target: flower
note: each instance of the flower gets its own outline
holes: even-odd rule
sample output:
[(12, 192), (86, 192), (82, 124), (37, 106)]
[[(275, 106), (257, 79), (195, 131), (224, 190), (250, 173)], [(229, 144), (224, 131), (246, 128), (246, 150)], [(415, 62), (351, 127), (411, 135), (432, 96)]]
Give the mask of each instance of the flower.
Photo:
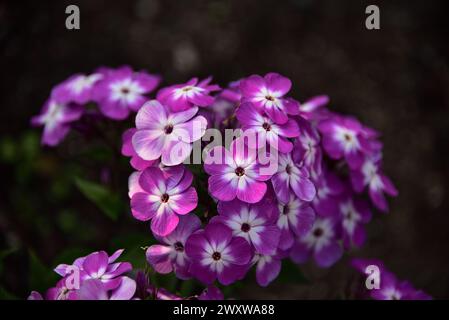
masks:
[(350, 168), (355, 169), (359, 168), (363, 163), (365, 155), (371, 151), (369, 143), (364, 134), (364, 129), (360, 123), (355, 119), (351, 117), (344, 117), (336, 115), (328, 119), (321, 121), (318, 126), (318, 129), (323, 135), (322, 141), (323, 147), (327, 154), (333, 159), (337, 160), (344, 157)]
[(69, 289), (67, 286), (67, 277), (64, 277), (56, 283), (55, 287), (49, 288), (46, 292), (44, 296), (36, 291), (32, 291), (29, 296), (27, 300), (78, 300), (77, 292), (73, 289)]
[(209, 223), (204, 230), (200, 230), (190, 236), (186, 243), (186, 253), (192, 262), (189, 271), (195, 278), (206, 284), (211, 284), (216, 278), (222, 285), (228, 285), (244, 277), (248, 269), (252, 257), (251, 246), (243, 237), (234, 237), (231, 229), (220, 223)]
[(294, 150), (299, 153), (299, 158), (303, 162), (305, 167), (312, 173), (314, 173), (317, 175), (321, 174), (322, 158), (322, 151), (320, 143), (320, 136), (317, 130), (307, 121), (301, 117), (297, 117), (296, 121), (297, 120), (299, 128), (299, 135), (294, 141)]
[(132, 144), (132, 138), (135, 133), (138, 130), (134, 128), (130, 128), (123, 133), (122, 138), (122, 146), (121, 151), (122, 155), (126, 156), (131, 157), (130, 162), (131, 166), (135, 169), (141, 171), (147, 168), (147, 167), (155, 165), (159, 161), (155, 160), (145, 160), (140, 157), (136, 152)]
[(341, 216), (343, 236), (343, 243), (346, 248), (350, 248), (352, 244), (358, 247), (362, 246), (365, 241), (366, 237), (365, 229), (363, 225), (368, 223), (371, 218), (371, 212), (367, 203), (361, 199), (355, 198), (350, 195), (343, 198), (340, 203), (339, 208)]
[(276, 149), (283, 153), (287, 153), (293, 150), (293, 144), (287, 139), (297, 137), (299, 134), (299, 128), (297, 123), (293, 119), (288, 119), (286, 123), (279, 125), (273, 122), (269, 117), (265, 116), (255, 109), (255, 108), (250, 102), (243, 102), (237, 110), (236, 113), (237, 118), (241, 124), (244, 131), (249, 130), (256, 135), (261, 146), (265, 146), (266, 142)]
[(196, 208), (198, 201), (198, 197), (195, 188), (191, 187), (193, 176), (191, 172), (181, 165), (173, 167), (167, 168), (165, 174), (160, 168), (154, 167), (150, 167), (144, 170), (139, 178), (139, 185), (142, 191), (133, 194), (131, 200), (131, 206), (134, 217), (139, 220), (146, 221), (151, 219), (151, 229), (155, 235), (164, 237), (170, 234), (176, 227), (179, 221), (178, 215), (184, 215)]
[(157, 237), (159, 241), (163, 243), (150, 246), (146, 252), (146, 257), (151, 266), (159, 273), (166, 274), (175, 270), (177, 277), (181, 279), (188, 279), (190, 276), (188, 270), (190, 263), (185, 253), (185, 246), (187, 238), (201, 227), (201, 223), (198, 217), (194, 215), (188, 215), (179, 217), (179, 222), (176, 228), (168, 236), (162, 237)]
[(312, 229), (304, 236), (297, 239), (291, 250), (290, 255), (291, 259), (296, 263), (305, 263), (312, 255), (318, 267), (329, 267), (342, 257), (343, 250), (337, 241), (337, 220), (330, 218), (317, 218)]
[(63, 140), (70, 130), (70, 123), (80, 119), (83, 113), (83, 106), (73, 103), (61, 103), (51, 98), (44, 104), (44, 105), (40, 114), (32, 118), (31, 122), (33, 126), (44, 126), (44, 129), (42, 137), (42, 144), (52, 146), (56, 146)]
[(136, 282), (132, 279), (128, 277), (122, 277), (120, 283), (116, 288), (112, 290), (108, 290), (104, 283), (97, 279), (89, 279), (83, 282), (77, 294), (78, 300), (128, 300), (132, 299), (136, 291)]
[(315, 212), (310, 205), (310, 203), (302, 201), (291, 192), (288, 202), (284, 204), (280, 202), (278, 204), (278, 209), (279, 213), (277, 221), (277, 225), (281, 232), (281, 235), (279, 244), (279, 248), (283, 250), (289, 250), (293, 245), (296, 237), (300, 237), (305, 235), (312, 229), (315, 219)]
[(60, 103), (65, 103), (74, 102), (80, 104), (85, 104), (92, 100), (94, 87), (103, 77), (103, 74), (99, 73), (94, 73), (90, 75), (76, 74), (72, 76), (55, 87), (52, 91), (52, 98)]
[(317, 193), (314, 185), (310, 179), (308, 170), (301, 164), (299, 158), (300, 154), (296, 149), (293, 153), (281, 154), (278, 155), (278, 167), (277, 171), (273, 176), (271, 180), (274, 190), (280, 202), (287, 203), (290, 198), (290, 193), (294, 193), (300, 200), (307, 201), (312, 201)]
[(263, 170), (263, 166), (259, 164), (257, 157), (256, 151), (248, 148), (242, 139), (235, 139), (230, 146), (230, 151), (221, 146), (217, 146), (211, 149), (204, 162), (204, 169), (210, 176), (208, 180), (208, 189), (212, 196), (223, 201), (230, 201), (236, 198), (247, 203), (255, 203), (260, 201), (266, 193), (267, 187), (266, 182), (270, 177), (270, 175), (262, 174)]
[(379, 286), (381, 287), (369, 290), (369, 295), (375, 300), (431, 300), (432, 297), (420, 290), (415, 289), (410, 282), (397, 279), (397, 277), (386, 268), (382, 262), (376, 259), (364, 259), (356, 258), (351, 261), (351, 265), (357, 270), (363, 274), (370, 275), (366, 270), (368, 266), (377, 266), (379, 270), (380, 281)]
[(317, 214), (324, 217), (329, 216), (337, 216), (339, 212), (338, 204), (341, 196), (345, 190), (345, 186), (338, 176), (325, 167), (322, 168), (322, 172), (319, 176), (314, 175), (313, 180), (317, 190), (316, 197), (313, 199), (312, 204)]
[(281, 270), (281, 264), (282, 264), (281, 260), (285, 257), (284, 253), (277, 252), (272, 255), (265, 255), (258, 253), (255, 254), (251, 263), (256, 266), (256, 281), (260, 286), (265, 287), (269, 285), (273, 280), (277, 278)]
[(258, 75), (253, 75), (240, 81), (240, 89), (242, 96), (242, 100), (252, 102), (258, 110), (265, 112), (276, 124), (285, 124), (288, 120), (288, 114), (295, 115), (299, 113), (299, 103), (292, 99), (287, 99), (283, 96), (290, 91), (291, 85), (291, 80), (276, 73), (269, 73), (262, 77)]
[(365, 160), (362, 166), (359, 170), (352, 170), (350, 174), (352, 185), (356, 192), (362, 192), (367, 185), (370, 198), (374, 205), (380, 210), (384, 212), (388, 212), (388, 204), (385, 198), (384, 193), (385, 193), (391, 196), (398, 196), (398, 191), (388, 177), (381, 172), (381, 160), (370, 157)]
[(326, 95), (318, 95), (320, 96), (315, 96), (300, 104), (299, 109), (299, 115), (305, 119), (311, 121), (316, 120), (320, 120), (328, 117), (330, 113), (329, 110), (323, 107), (329, 103), (329, 97)]
[(132, 265), (128, 262), (115, 262), (124, 250), (122, 249), (117, 251), (109, 257), (105, 251), (100, 251), (94, 252), (84, 257), (79, 258), (74, 261), (72, 265), (61, 264), (56, 267), (54, 271), (63, 277), (71, 274), (73, 266), (80, 271), (80, 277), (82, 281), (89, 279), (97, 279), (101, 281), (106, 289), (108, 290), (117, 288), (120, 284), (123, 274), (128, 272), (132, 269)]
[(179, 84), (164, 88), (160, 90), (157, 95), (157, 99), (170, 108), (174, 112), (184, 111), (196, 106), (203, 107), (207, 107), (213, 104), (215, 99), (210, 94), (211, 92), (220, 90), (220, 86), (209, 84), (212, 79), (213, 78), (209, 77), (198, 83), (198, 78), (193, 78), (184, 84)]
[(160, 77), (143, 72), (135, 72), (129, 67), (125, 66), (117, 69), (109, 69), (103, 70), (103, 78), (95, 87), (93, 95), (96, 102), (98, 102), (100, 110), (106, 117), (117, 120), (121, 120), (126, 119), (131, 111), (138, 111), (147, 99), (144, 95), (154, 90), (160, 82)]
[(200, 138), (204, 135), (207, 125), (207, 120), (202, 116), (197, 116), (193, 118), (199, 109), (195, 107), (185, 111), (174, 113), (169, 112), (163, 105), (156, 100), (152, 100), (144, 105), (139, 111), (136, 117), (136, 126), (137, 130), (132, 137), (132, 144), (137, 155), (144, 160), (155, 160), (161, 157), (161, 162), (165, 165), (171, 166), (180, 164), (190, 155), (192, 148), (192, 143)]
[(233, 231), (233, 235), (245, 238), (248, 242), (254, 246), (256, 252), (264, 254), (274, 254), (278, 246), (281, 232), (275, 224), (277, 219), (278, 213), (273, 205), (261, 201), (256, 204), (248, 204), (236, 199), (228, 202), (219, 202), (218, 207), (219, 216), (214, 217), (213, 221), (218, 221), (226, 225)]

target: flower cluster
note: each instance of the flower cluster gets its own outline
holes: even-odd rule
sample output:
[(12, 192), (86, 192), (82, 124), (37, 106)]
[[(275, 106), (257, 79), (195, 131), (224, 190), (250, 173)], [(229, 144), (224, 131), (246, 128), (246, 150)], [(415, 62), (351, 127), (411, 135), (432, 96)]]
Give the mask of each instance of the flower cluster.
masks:
[(202, 293), (198, 296), (183, 298), (169, 292), (163, 288), (159, 288), (151, 285), (148, 278), (142, 270), (132, 270), (132, 265), (128, 262), (116, 262), (124, 250), (122, 249), (117, 251), (110, 256), (104, 251), (100, 251), (94, 252), (84, 257), (77, 258), (71, 265), (63, 264), (59, 265), (53, 270), (62, 277), (56, 284), (55, 287), (48, 289), (44, 295), (36, 291), (32, 291), (27, 299), (32, 300), (134, 300), (145, 299), (172, 300), (191, 299), (196, 298), (202, 300), (222, 300), (223, 296), (220, 290), (213, 286), (206, 287)]
[(130, 112), (139, 110), (143, 103), (148, 100), (145, 95), (153, 91), (160, 82), (159, 76), (152, 75), (145, 72), (136, 72), (127, 66), (115, 69), (107, 68), (100, 68), (90, 75), (80, 74), (73, 75), (54, 87), (40, 114), (32, 118), (32, 125), (45, 127), (42, 137), (42, 144), (52, 146), (58, 145), (68, 133), (74, 122), (80, 120), (87, 111), (86, 104), (93, 102), (98, 103), (99, 115), (110, 119), (121, 120), (127, 118)]
[[(200, 81), (196, 78), (160, 89), (152, 101), (144, 95), (155, 89), (159, 81), (158, 77), (124, 67), (116, 70), (102, 69), (90, 76), (75, 76), (55, 88), (48, 104), (34, 122), (45, 125), (43, 140), (46, 144), (57, 144), (67, 132), (70, 123), (80, 118), (83, 112), (82, 104), (91, 101), (98, 103), (100, 113), (111, 119), (125, 119), (131, 111), (137, 111), (134, 126), (122, 134), (122, 154), (130, 158), (130, 164), (135, 170), (128, 180), (131, 212), (136, 219), (150, 222), (151, 231), (158, 242), (146, 250), (147, 261), (156, 272), (163, 274), (174, 272), (179, 279), (195, 278), (209, 287), (216, 282), (227, 285), (242, 279), (254, 268), (258, 284), (265, 287), (279, 275), (283, 259), (289, 258), (298, 263), (303, 263), (312, 258), (319, 267), (329, 267), (339, 260), (345, 250), (362, 246), (366, 239), (365, 225), (371, 220), (373, 206), (383, 212), (388, 210), (385, 194), (396, 196), (398, 191), (382, 170), (382, 145), (376, 131), (361, 124), (357, 119), (332, 112), (326, 106), (329, 102), (328, 96), (318, 96), (302, 103), (289, 96), (292, 84), (288, 78), (276, 73), (269, 73), (264, 76), (254, 75), (239, 80), (222, 89), (209, 78)], [(88, 281), (90, 287), (102, 287), (101, 297), (113, 297), (118, 287), (110, 288), (106, 280)], [(220, 133), (232, 131), (231, 141), (222, 143), (214, 136), (213, 144), (205, 145), (206, 136), (210, 137), (208, 129)], [(190, 159), (199, 156), (204, 162), (190, 167)], [(364, 197), (365, 189), (370, 199)]]
[[(375, 266), (376, 268), (375, 274), (379, 276), (378, 287), (374, 287), (369, 290), (369, 296), (375, 300), (428, 300), (433, 299), (429, 295), (420, 290), (414, 288), (410, 282), (400, 280), (391, 272), (387, 269), (381, 261), (374, 259), (353, 259), (351, 263), (355, 269), (364, 275), (368, 276), (372, 274), (369, 268)], [(368, 292), (364, 292), (365, 296)]]

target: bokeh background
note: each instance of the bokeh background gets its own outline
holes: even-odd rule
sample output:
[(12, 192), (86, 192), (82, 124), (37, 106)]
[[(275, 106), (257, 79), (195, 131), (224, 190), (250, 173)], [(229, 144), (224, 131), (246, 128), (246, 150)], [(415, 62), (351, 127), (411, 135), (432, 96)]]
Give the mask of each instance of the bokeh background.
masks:
[[(59, 262), (69, 262), (76, 256), (100, 249), (127, 248), (126, 258), (138, 265), (143, 263), (143, 246), (148, 245), (150, 236), (148, 226), (131, 218), (127, 206), (127, 176), (131, 171), (126, 159), (106, 149), (94, 136), (88, 141), (70, 137), (57, 149), (39, 147), (40, 131), (29, 127), (29, 118), (37, 113), (48, 96), (52, 86), (76, 72), (88, 73), (102, 65), (116, 67), (124, 64), (163, 75), (164, 84), (183, 82), (191, 77), (212, 75), (222, 85), (246, 75), (274, 71), (284, 74), (294, 81), (294, 96), (300, 100), (322, 93), (330, 95), (332, 110), (356, 115), (362, 122), (382, 132), (385, 145), (385, 169), (399, 188), (400, 196), (391, 202), (391, 212), (385, 215), (378, 213), (369, 227), (367, 244), (361, 249), (350, 252), (332, 268), (321, 270), (309, 264), (291, 270), (267, 289), (257, 288), (251, 279), (233, 288), (232, 296), (241, 298), (337, 299), (354, 297), (352, 288), (361, 281), (347, 264), (351, 256), (381, 258), (401, 279), (407, 279), (436, 298), (449, 299), (449, 212), (448, 208), (449, 84), (449, 25), (443, 1), (338, 1), (330, 0), (244, 1), (165, 1), (160, 0), (96, 1), (4, 1), (0, 1), (0, 231), (0, 296), (4, 298), (25, 298), (31, 289), (43, 289), (55, 280), (50, 270)], [(81, 30), (65, 30), (65, 6), (76, 3), (81, 9)], [(365, 6), (377, 3), (381, 12), (381, 30), (370, 31), (365, 28)], [(93, 189), (99, 197), (112, 199), (116, 206), (100, 208), (84, 195)], [(110, 194), (98, 189), (93, 181), (111, 186)], [(119, 136), (110, 134), (109, 141), (119, 147)]]

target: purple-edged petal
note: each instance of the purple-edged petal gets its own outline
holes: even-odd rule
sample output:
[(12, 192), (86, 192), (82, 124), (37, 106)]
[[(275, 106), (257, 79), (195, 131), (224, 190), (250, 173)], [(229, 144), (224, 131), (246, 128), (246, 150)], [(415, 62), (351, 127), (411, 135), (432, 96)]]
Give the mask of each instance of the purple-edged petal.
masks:
[(170, 207), (178, 214), (183, 215), (188, 213), (195, 209), (198, 203), (198, 196), (195, 188), (191, 187), (189, 189), (182, 193), (170, 196)]
[(331, 242), (329, 245), (325, 246), (318, 251), (315, 251), (314, 255), (315, 259), (316, 262), (318, 266), (326, 268), (331, 266), (332, 265), (341, 258), (343, 252), (342, 248), (339, 244), (335, 242)]
[(108, 257), (107, 253), (103, 251), (98, 251), (100, 252), (95, 252), (87, 256), (84, 261), (83, 265), (83, 269), (90, 277), (94, 278), (98, 278), (104, 274), (108, 266)]

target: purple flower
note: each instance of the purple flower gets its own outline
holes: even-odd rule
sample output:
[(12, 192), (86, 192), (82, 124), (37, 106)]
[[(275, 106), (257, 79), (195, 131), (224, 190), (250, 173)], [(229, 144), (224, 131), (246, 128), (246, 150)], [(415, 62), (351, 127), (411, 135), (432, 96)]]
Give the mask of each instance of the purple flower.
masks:
[(316, 120), (320, 120), (324, 119), (328, 117), (330, 113), (328, 109), (322, 107), (329, 103), (329, 97), (326, 95), (320, 95), (311, 98), (304, 102), (300, 104), (299, 109), (299, 115), (305, 119), (311, 121)]
[(138, 130), (134, 128), (130, 128), (123, 133), (122, 138), (122, 146), (121, 151), (122, 155), (126, 156), (131, 157), (130, 163), (133, 168), (137, 170), (141, 171), (145, 169), (150, 166), (154, 166), (159, 161), (155, 160), (145, 160), (140, 157), (136, 152), (132, 144), (132, 138), (135, 133)]
[(173, 166), (181, 163), (190, 155), (192, 148), (192, 143), (200, 138), (204, 135), (207, 125), (207, 120), (202, 116), (197, 116), (193, 118), (196, 114), (199, 108), (193, 107), (186, 111), (174, 113), (169, 112), (166, 108), (156, 100), (152, 100), (144, 105), (139, 111), (136, 117), (136, 126), (137, 130), (132, 137), (132, 144), (137, 155), (144, 160), (155, 160), (161, 157), (161, 162), (165, 165)]
[(179, 221), (178, 215), (184, 215), (196, 208), (198, 201), (198, 197), (195, 189), (191, 187), (193, 176), (191, 172), (180, 165), (173, 167), (167, 168), (165, 172), (156, 167), (150, 167), (144, 170), (139, 179), (139, 184), (142, 191), (133, 194), (131, 200), (131, 206), (133, 214), (135, 218), (143, 221), (151, 220), (151, 229), (155, 235), (164, 237), (170, 234), (176, 227)]
[(115, 262), (118, 257), (122, 254), (123, 249), (117, 251), (109, 257), (105, 251), (100, 251), (94, 252), (84, 257), (76, 259), (72, 265), (60, 264), (55, 268), (55, 272), (62, 276), (66, 276), (71, 273), (69, 267), (76, 267), (80, 272), (80, 277), (82, 281), (89, 279), (97, 279), (101, 281), (106, 289), (108, 290), (117, 288), (120, 284), (123, 274), (128, 272), (132, 269), (132, 265), (128, 262)]
[(296, 237), (300, 237), (305, 235), (312, 229), (315, 219), (315, 212), (310, 205), (310, 203), (302, 201), (293, 194), (291, 192), (289, 200), (286, 204), (279, 202), (278, 206), (279, 214), (277, 222), (277, 226), (281, 231), (281, 235), (279, 244), (279, 248), (283, 250), (289, 250), (293, 245)]
[(192, 263), (190, 267), (190, 273), (203, 283), (212, 284), (216, 278), (222, 285), (228, 285), (244, 277), (248, 269), (252, 257), (251, 246), (243, 237), (234, 237), (230, 228), (220, 223), (210, 223), (202, 230), (198, 231), (190, 236), (186, 244), (186, 252)]
[(278, 214), (275, 207), (263, 201), (252, 205), (236, 200), (228, 202), (220, 202), (218, 206), (219, 216), (214, 217), (213, 221), (218, 221), (229, 227), (232, 231), (234, 236), (242, 237), (255, 247), (256, 252), (264, 254), (274, 254), (278, 246), (281, 232), (275, 224)]
[(78, 300), (77, 291), (73, 289), (69, 289), (66, 284), (68, 279), (65, 277), (58, 281), (55, 287), (49, 288), (43, 297), (39, 292), (33, 291), (29, 294), (28, 300)]
[(342, 257), (343, 250), (337, 241), (337, 220), (330, 218), (317, 218), (312, 229), (304, 236), (298, 239), (291, 249), (290, 256), (293, 261), (297, 263), (305, 263), (312, 255), (318, 267), (329, 267)]
[(112, 119), (121, 120), (127, 118), (131, 111), (138, 111), (147, 99), (144, 95), (152, 91), (156, 88), (160, 81), (160, 77), (141, 72), (135, 72), (130, 68), (126, 66), (115, 69), (108, 69), (103, 71), (103, 79), (95, 86), (94, 95), (94, 99), (99, 105), (101, 112), (106, 116)]
[(132, 299), (136, 291), (136, 282), (132, 279), (128, 277), (122, 277), (120, 282), (118, 286), (114, 289), (110, 291), (104, 284), (104, 283), (97, 279), (89, 279), (83, 282), (78, 292), (77, 291), (78, 300), (128, 300)]
[(295, 139), (294, 146), (295, 151), (299, 153), (299, 157), (303, 162), (305, 167), (309, 169), (310, 172), (318, 175), (321, 174), (322, 158), (322, 151), (320, 143), (320, 138), (319, 134), (315, 128), (307, 121), (300, 117), (297, 117), (300, 132), (298, 137)]
[(59, 144), (63, 140), (70, 130), (70, 123), (80, 119), (83, 113), (83, 107), (77, 104), (71, 103), (66, 104), (64, 103), (60, 103), (53, 99), (49, 99), (44, 105), (40, 115), (34, 116), (31, 121), (33, 126), (44, 126), (44, 129), (42, 137), (42, 144), (52, 146)]
[(94, 86), (103, 78), (103, 74), (99, 73), (95, 73), (87, 76), (83, 74), (76, 74), (72, 76), (60, 84), (55, 87), (52, 91), (52, 98), (60, 103), (66, 103), (73, 102), (79, 104), (85, 104), (93, 99), (93, 95), (92, 97)]
[(263, 166), (259, 164), (255, 150), (249, 148), (242, 139), (238, 139), (231, 142), (230, 151), (221, 146), (214, 147), (207, 155), (204, 166), (205, 170), (210, 176), (208, 180), (208, 188), (211, 195), (220, 200), (225, 201), (230, 201), (236, 198), (247, 203), (255, 203), (260, 201), (266, 193), (267, 187), (266, 182), (271, 176), (263, 174)]
[(252, 264), (256, 265), (256, 281), (260, 286), (265, 287), (269, 285), (273, 280), (277, 278), (281, 270), (281, 266), (282, 262), (281, 261), (286, 255), (282, 253), (277, 252), (272, 255), (265, 255), (257, 253), (253, 256)]
[(278, 155), (278, 168), (277, 173), (274, 174), (271, 180), (274, 190), (280, 202), (287, 203), (290, 199), (290, 193), (294, 193), (300, 200), (307, 201), (311, 201), (314, 199), (316, 192), (315, 186), (310, 179), (308, 170), (300, 163), (299, 157), (299, 153), (296, 149), (292, 155), (291, 153)]
[(319, 123), (318, 128), (323, 136), (322, 140), (324, 151), (333, 159), (337, 160), (344, 157), (350, 168), (355, 169), (359, 168), (363, 163), (365, 155), (371, 152), (370, 145), (364, 135), (364, 130), (361, 124), (355, 119), (351, 117), (344, 117), (336, 115)]
[(388, 212), (388, 204), (385, 198), (384, 193), (385, 193), (391, 196), (398, 196), (398, 191), (388, 177), (381, 172), (381, 159), (367, 158), (359, 170), (352, 170), (350, 173), (352, 185), (355, 191), (361, 193), (366, 185), (368, 188), (370, 198), (374, 205), (380, 210), (384, 212)]
[(299, 134), (299, 128), (297, 123), (293, 119), (288, 119), (286, 123), (279, 125), (275, 123), (268, 117), (256, 110), (252, 104), (248, 102), (243, 102), (236, 112), (237, 119), (240, 121), (243, 130), (249, 130), (257, 136), (258, 142), (260, 142), (260, 147), (266, 146), (267, 143), (276, 149), (283, 153), (287, 153), (293, 150), (293, 144), (287, 139), (297, 137)]
[(213, 104), (215, 99), (210, 94), (211, 92), (220, 90), (220, 86), (209, 84), (212, 78), (210, 77), (203, 80), (198, 83), (198, 78), (193, 78), (184, 84), (179, 84), (158, 90), (157, 99), (170, 108), (174, 112), (184, 111), (196, 106), (203, 107), (207, 107)]
[(370, 296), (375, 300), (431, 300), (432, 297), (420, 290), (415, 289), (410, 282), (399, 280), (394, 274), (387, 270), (381, 261), (374, 259), (360, 259), (359, 258), (351, 260), (351, 265), (365, 276), (366, 268), (371, 265), (378, 266), (380, 273), (380, 289), (373, 289), (369, 291)]
[(317, 189), (316, 197), (312, 201), (313, 206), (317, 214), (324, 217), (331, 216), (337, 216), (339, 211), (338, 204), (341, 196), (345, 189), (345, 187), (341, 180), (332, 172), (327, 169), (328, 168), (323, 167), (321, 175), (316, 176), (313, 180)]
[(258, 110), (265, 112), (276, 124), (285, 124), (288, 120), (288, 114), (295, 115), (299, 113), (299, 103), (292, 99), (284, 98), (284, 95), (290, 91), (292, 83), (289, 79), (276, 73), (269, 73), (262, 77), (258, 75), (253, 75), (240, 81), (240, 90), (242, 94), (242, 100), (252, 102)]
[(146, 252), (146, 256), (147, 260), (157, 272), (164, 274), (170, 273), (175, 270), (177, 277), (181, 279), (187, 279), (191, 276), (188, 271), (190, 264), (189, 260), (185, 253), (185, 246), (187, 238), (201, 227), (201, 223), (198, 217), (194, 215), (187, 215), (179, 217), (179, 223), (172, 233), (164, 237), (157, 237), (159, 241), (163, 243), (150, 246)]
[(343, 237), (343, 243), (345, 248), (350, 248), (352, 244), (358, 247), (362, 246), (366, 239), (366, 235), (364, 227), (364, 224), (366, 224), (370, 221), (371, 217), (371, 212), (367, 203), (361, 199), (355, 199), (349, 196), (345, 196), (341, 201), (339, 205), (339, 208), (341, 216)]

